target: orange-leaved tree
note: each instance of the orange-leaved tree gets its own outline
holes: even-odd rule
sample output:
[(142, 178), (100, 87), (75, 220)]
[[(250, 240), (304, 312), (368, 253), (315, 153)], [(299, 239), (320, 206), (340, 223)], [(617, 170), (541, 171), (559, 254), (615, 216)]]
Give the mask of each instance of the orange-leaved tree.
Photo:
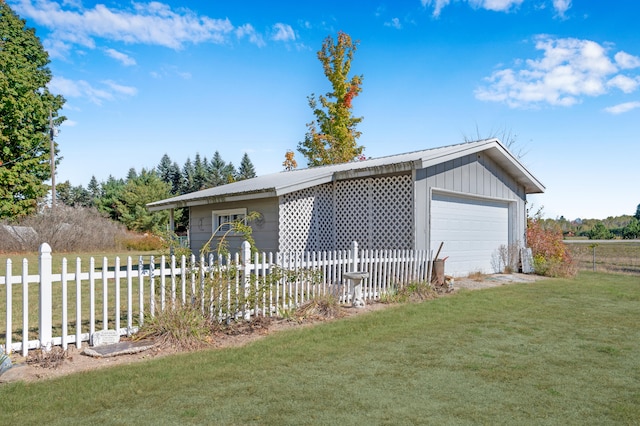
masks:
[(315, 116), (315, 120), (307, 124), (307, 131), (304, 141), (298, 144), (298, 151), (305, 156), (310, 167), (331, 164), (337, 164), (352, 161), (362, 154), (364, 147), (357, 144), (357, 140), (362, 132), (356, 130), (356, 125), (362, 121), (363, 117), (353, 117), (352, 111), (354, 98), (360, 94), (363, 75), (356, 75), (348, 79), (353, 55), (357, 48), (358, 41), (353, 41), (349, 35), (340, 31), (335, 42), (331, 36), (327, 37), (317, 55), (323, 66), (324, 73), (332, 86), (332, 91), (319, 96), (317, 100), (314, 94), (308, 97), (308, 102)]

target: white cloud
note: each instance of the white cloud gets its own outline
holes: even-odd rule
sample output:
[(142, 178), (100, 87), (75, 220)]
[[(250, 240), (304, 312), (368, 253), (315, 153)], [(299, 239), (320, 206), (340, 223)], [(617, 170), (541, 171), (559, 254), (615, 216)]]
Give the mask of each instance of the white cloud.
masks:
[(385, 21), (384, 26), (391, 27), (397, 29), (402, 29), (402, 26), (400, 22), (399, 18), (392, 18), (390, 22), (386, 22)]
[(286, 24), (280, 23), (276, 23), (273, 27), (273, 34), (271, 39), (275, 41), (295, 41), (296, 38), (295, 33), (291, 26)]
[(639, 78), (633, 79), (623, 75), (617, 75), (607, 82), (608, 87), (614, 87), (619, 89), (625, 93), (631, 93), (637, 89), (640, 84)]
[(228, 34), (235, 29), (228, 19), (214, 19), (199, 15), (187, 9), (172, 10), (168, 5), (159, 2), (141, 3), (133, 3), (133, 10), (121, 10), (98, 4), (92, 8), (84, 9), (80, 8), (63, 10), (59, 3), (49, 0), (22, 0), (12, 7), (20, 16), (29, 18), (52, 30), (52, 37), (57, 40), (80, 45), (91, 48), (95, 47), (95, 38), (103, 38), (131, 43), (137, 43), (163, 46), (175, 49), (181, 48), (184, 44), (205, 42), (226, 43)]
[(131, 66), (136, 65), (136, 63), (135, 59), (124, 53), (123, 53), (111, 48), (107, 48), (109, 49), (105, 49), (105, 53), (110, 57), (120, 62), (124, 65), (127, 66)]
[[(472, 7), (478, 9), (483, 9), (500, 12), (507, 12), (516, 7), (520, 6), (524, 0), (464, 0)], [(443, 8), (450, 4), (451, 0), (421, 0), (423, 7), (433, 6), (433, 17), (439, 17)]]
[(106, 80), (102, 82), (109, 87), (113, 91), (122, 94), (130, 96), (133, 96), (137, 94), (137, 89), (133, 87), (129, 86), (126, 86), (118, 84), (111, 80)]
[(59, 94), (69, 98), (87, 98), (91, 102), (100, 106), (104, 100), (111, 100), (114, 98), (112, 93), (105, 90), (93, 88), (86, 80), (72, 80), (61, 77), (56, 77), (54, 76), (48, 85), (49, 89), (52, 93)]
[(640, 102), (635, 101), (637, 102), (628, 102), (616, 105), (611, 107), (605, 108), (606, 113), (607, 112), (615, 115), (624, 113), (640, 107)]
[(72, 80), (61, 77), (54, 76), (48, 86), (50, 91), (55, 94), (60, 94), (67, 98), (84, 98), (97, 105), (102, 105), (103, 101), (111, 101), (115, 99), (114, 94), (118, 94), (132, 96), (137, 93), (137, 89), (129, 86), (123, 86), (109, 80), (102, 82), (108, 87), (104, 88), (98, 88), (94, 87), (85, 80)]
[(556, 11), (557, 15), (562, 18), (566, 17), (565, 16), (566, 11), (571, 8), (572, 4), (572, 0), (553, 0), (553, 6)]
[(616, 53), (614, 57), (617, 64), (623, 69), (631, 69), (640, 67), (640, 57), (634, 56), (627, 53), (623, 51)]
[(493, 11), (502, 12), (507, 12), (511, 9), (520, 5), (524, 0), (467, 0), (472, 7), (476, 8), (480, 8)]
[(246, 24), (239, 27), (235, 29), (236, 36), (240, 39), (247, 37), (251, 43), (255, 44), (259, 47), (263, 47), (265, 44), (263, 37), (255, 31), (254, 27), (250, 24)]
[(598, 96), (608, 92), (609, 88), (616, 87), (628, 93), (636, 89), (638, 85), (637, 81), (617, 74), (619, 69), (609, 57), (606, 48), (592, 41), (569, 38), (561, 39), (553, 39), (547, 36), (539, 36), (536, 42), (536, 49), (543, 52), (542, 58), (523, 61), (517, 60), (514, 67), (496, 71), (486, 79), (487, 84), (475, 90), (476, 99), (505, 103), (512, 107), (523, 107), (544, 104), (560, 106), (570, 106), (580, 102), (584, 96)]
[(434, 10), (433, 12), (433, 16), (435, 17), (439, 17), (442, 9), (447, 6), (450, 2), (450, 0), (421, 0), (422, 5), (425, 7), (433, 5)]

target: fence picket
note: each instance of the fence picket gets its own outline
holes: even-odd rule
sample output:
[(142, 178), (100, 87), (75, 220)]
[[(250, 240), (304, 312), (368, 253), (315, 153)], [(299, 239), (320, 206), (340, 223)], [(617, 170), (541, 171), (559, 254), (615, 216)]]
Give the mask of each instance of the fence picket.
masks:
[(12, 332), (13, 328), (12, 323), (12, 310), (13, 312), (12, 303), (12, 260), (7, 258), (6, 265), (5, 283), (6, 297), (6, 329), (5, 350), (6, 354), (11, 354), (12, 348)]
[[(180, 258), (180, 267), (176, 268), (177, 258), (160, 256), (160, 265), (156, 265), (154, 256), (149, 256), (147, 264), (142, 255), (138, 258), (137, 273), (130, 256), (124, 268), (119, 257), (115, 258), (112, 274), (107, 257), (103, 258), (101, 275), (98, 275), (94, 258), (90, 258), (87, 273), (83, 273), (81, 258), (76, 259), (75, 273), (69, 273), (67, 259), (62, 260), (62, 274), (51, 275), (51, 255), (43, 245), (39, 267), (40, 276), (28, 276), (28, 261), (23, 260), (21, 277), (13, 275), (11, 259), (7, 260), (6, 270), (0, 281), (4, 280), (6, 299), (6, 336), (4, 344), (7, 352), (21, 350), (25, 357), (30, 348), (47, 347), (56, 343), (67, 349), (69, 343), (75, 343), (78, 348), (96, 332), (97, 295), (96, 280), (102, 280), (102, 329), (108, 329), (111, 324), (118, 333), (130, 335), (135, 332), (134, 317), (139, 316), (138, 326), (144, 325), (145, 314), (156, 315), (168, 308), (165, 298), (168, 293), (173, 307), (178, 303), (198, 303), (201, 310), (218, 321), (226, 321), (254, 316), (279, 315), (328, 292), (337, 296), (341, 303), (349, 303), (352, 296), (352, 282), (343, 278), (345, 272), (357, 270), (368, 272), (370, 276), (363, 281), (363, 297), (368, 301), (378, 299), (392, 288), (404, 286), (413, 281), (423, 279), (428, 270), (426, 251), (360, 249), (356, 242), (347, 250), (319, 251), (302, 251), (286, 253), (263, 253), (251, 255), (247, 246), (242, 253), (204, 257), (197, 264), (195, 256)], [(29, 341), (29, 303), (28, 286), (30, 282), (40, 284), (40, 298), (51, 297), (51, 286), (54, 280), (60, 284), (61, 293), (56, 293), (56, 301), (62, 298), (62, 313), (55, 318), (61, 318), (61, 337), (51, 337), (51, 302), (46, 306), (41, 306), (38, 326), (39, 340)], [(23, 315), (20, 342), (15, 342), (13, 318), (13, 282), (22, 284)], [(73, 326), (68, 317), (68, 287), (71, 280), (75, 280), (75, 335), (69, 335)], [(134, 285), (135, 273), (137, 278), (138, 312), (134, 312)], [(83, 305), (88, 305), (88, 329), (83, 330)], [(88, 301), (82, 298), (83, 286), (88, 282), (89, 290)], [(126, 302), (126, 328), (122, 326), (124, 310)], [(121, 289), (122, 279), (126, 279), (126, 292)], [(189, 280), (192, 294), (187, 300)], [(145, 290), (147, 274), (149, 288)], [(145, 313), (145, 299), (149, 304)]]
[(61, 284), (62, 302), (61, 306), (62, 310), (61, 321), (61, 345), (63, 350), (67, 350), (68, 346), (67, 335), (68, 318), (67, 305), (67, 259), (63, 257), (62, 261), (61, 276)]

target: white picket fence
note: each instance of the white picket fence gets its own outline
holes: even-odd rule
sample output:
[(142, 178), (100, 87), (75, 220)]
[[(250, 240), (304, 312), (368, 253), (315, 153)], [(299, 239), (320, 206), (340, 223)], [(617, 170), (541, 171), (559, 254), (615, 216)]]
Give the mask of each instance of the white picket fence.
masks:
[[(360, 250), (354, 241), (350, 250), (323, 252), (285, 253), (251, 253), (249, 244), (244, 241), (240, 254), (204, 258), (149, 257), (146, 262), (142, 256), (135, 262), (129, 256), (123, 264), (118, 257), (111, 266), (105, 257), (100, 268), (92, 257), (85, 273), (80, 259), (76, 259), (75, 268), (71, 268), (66, 258), (62, 259), (61, 273), (53, 274), (51, 248), (46, 242), (40, 247), (38, 275), (28, 275), (28, 260), (23, 260), (21, 273), (13, 275), (11, 259), (7, 259), (5, 273), (0, 278), (0, 306), (4, 304), (6, 316), (5, 327), (0, 328), (0, 342), (7, 354), (19, 350), (26, 357), (29, 349), (74, 345), (80, 348), (98, 330), (116, 330), (121, 335), (131, 335), (150, 317), (177, 304), (197, 303), (203, 313), (219, 321), (256, 316), (279, 316), (315, 297), (331, 293), (337, 296), (342, 303), (350, 303), (352, 290), (351, 284), (342, 276), (344, 272), (355, 271), (369, 272), (369, 277), (362, 282), (364, 299), (370, 301), (411, 282), (426, 281), (428, 274), (428, 259), (425, 251), (401, 250)], [(14, 323), (14, 310), (23, 321)]]

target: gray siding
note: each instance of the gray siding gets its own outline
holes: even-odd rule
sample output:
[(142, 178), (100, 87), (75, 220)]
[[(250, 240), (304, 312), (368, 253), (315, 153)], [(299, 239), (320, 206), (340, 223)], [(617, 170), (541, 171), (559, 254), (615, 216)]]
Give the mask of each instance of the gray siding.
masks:
[[(253, 237), (259, 251), (274, 252), (278, 250), (278, 203), (277, 198), (270, 198), (224, 203), (191, 207), (190, 212), (190, 237), (191, 247), (194, 253), (198, 254), (202, 246), (208, 241), (212, 234), (212, 212), (216, 210), (220, 210), (240, 208), (246, 208), (247, 212), (256, 211), (261, 214), (261, 219), (255, 222), (251, 223), (253, 230)], [(241, 237), (232, 236), (228, 237), (229, 245), (229, 249), (233, 252), (238, 250), (242, 241)], [(214, 249), (218, 239), (215, 239), (212, 249)]]
[(483, 153), (476, 153), (416, 171), (414, 187), (416, 203), (415, 225), (416, 229), (416, 249), (429, 249), (429, 215), (431, 194), (433, 190), (442, 190), (453, 193), (510, 201), (509, 216), (509, 239), (510, 244), (518, 243), (523, 244), (525, 240), (526, 222), (526, 196), (524, 187), (520, 185), (491, 159)]

